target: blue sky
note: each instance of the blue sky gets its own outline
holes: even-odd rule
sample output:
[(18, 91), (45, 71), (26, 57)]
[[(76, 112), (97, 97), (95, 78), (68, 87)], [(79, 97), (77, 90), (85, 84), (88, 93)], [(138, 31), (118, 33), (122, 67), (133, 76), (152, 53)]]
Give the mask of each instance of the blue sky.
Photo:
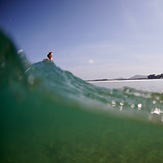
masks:
[(49, 51), (53, 51), (54, 55), (54, 63), (63, 69), (70, 71), (77, 76), (83, 79), (111, 78), (124, 77), (130, 77), (137, 74), (148, 75), (152, 73), (158, 74), (163, 73), (162, 65), (163, 57), (163, 0), (48, 0), (44, 1), (32, 0), (16, 0), (12, 2), (8, 0), (2, 0), (0, 3), (0, 26), (14, 41), (18, 49), (23, 49), (31, 63), (37, 62), (44, 59)]

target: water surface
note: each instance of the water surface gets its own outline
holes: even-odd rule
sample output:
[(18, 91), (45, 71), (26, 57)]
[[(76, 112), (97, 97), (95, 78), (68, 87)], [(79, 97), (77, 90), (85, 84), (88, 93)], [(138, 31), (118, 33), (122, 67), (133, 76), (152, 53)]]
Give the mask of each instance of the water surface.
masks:
[(152, 93), (131, 88), (116, 89), (108, 88), (102, 88), (88, 83), (76, 77), (70, 72), (63, 70), (52, 62), (47, 62), (43, 61), (33, 64), (29, 63), (24, 55), (17, 54), (17, 50), (13, 42), (4, 34), (0, 32), (0, 67), (0, 132), (0, 162), (5, 163), (70, 163), (74, 162), (81, 163), (85, 163), (128, 162), (162, 162), (163, 144), (163, 137), (162, 110), (163, 96), (159, 93)]

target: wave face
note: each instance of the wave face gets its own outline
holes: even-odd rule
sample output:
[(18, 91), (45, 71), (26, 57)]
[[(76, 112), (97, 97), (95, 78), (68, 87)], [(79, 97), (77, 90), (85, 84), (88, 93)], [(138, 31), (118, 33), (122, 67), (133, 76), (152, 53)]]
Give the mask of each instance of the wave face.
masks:
[(163, 100), (162, 94), (156, 93), (150, 93), (136, 90), (129, 88), (125, 88), (120, 90), (116, 89), (107, 89), (98, 87), (88, 83), (74, 76), (71, 72), (65, 71), (55, 65), (53, 62), (45, 60), (34, 64), (29, 64), (25, 57), (20, 56), (11, 40), (1, 32), (0, 37), (0, 97), (1, 101), (0, 114), (0, 128), (1, 132), (0, 139), (0, 162), (6, 163), (13, 162), (20, 163), (24, 162), (39, 163), (65, 163), (76, 162), (80, 163), (109, 162), (161, 162), (162, 158), (163, 146), (162, 106)]

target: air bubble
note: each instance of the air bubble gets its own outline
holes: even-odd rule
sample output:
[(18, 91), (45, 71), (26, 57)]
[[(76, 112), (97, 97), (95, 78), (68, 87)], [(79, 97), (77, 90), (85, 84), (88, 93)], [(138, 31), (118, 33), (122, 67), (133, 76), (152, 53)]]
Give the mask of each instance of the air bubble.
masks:
[(161, 108), (155, 108), (152, 112), (151, 110), (151, 114), (155, 114), (159, 115), (163, 112), (159, 109)]
[(156, 104), (156, 100), (152, 100), (154, 101), (151, 103)]
[(121, 101), (120, 104), (122, 107), (124, 105), (124, 101)]
[(120, 104), (120, 111), (122, 111), (124, 105), (124, 101), (121, 101)]
[(142, 108), (142, 104), (140, 103), (137, 105), (139, 110), (143, 109)]
[(112, 100), (111, 102), (112, 106), (116, 106), (116, 101)]
[(130, 90), (128, 89), (124, 92), (129, 93)]
[(111, 96), (113, 93), (111, 90), (110, 92)]
[(131, 104), (131, 105), (132, 110), (135, 106), (135, 104)]

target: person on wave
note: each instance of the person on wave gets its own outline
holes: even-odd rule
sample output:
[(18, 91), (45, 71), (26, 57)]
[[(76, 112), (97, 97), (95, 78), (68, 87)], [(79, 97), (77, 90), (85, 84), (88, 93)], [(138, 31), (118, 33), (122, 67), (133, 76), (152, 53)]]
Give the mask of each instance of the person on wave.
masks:
[(47, 55), (47, 58), (42, 61), (49, 61), (47, 60), (52, 61), (53, 61), (53, 52), (49, 52)]
[(54, 61), (53, 60), (53, 52), (49, 52), (47, 56), (48, 60)]

